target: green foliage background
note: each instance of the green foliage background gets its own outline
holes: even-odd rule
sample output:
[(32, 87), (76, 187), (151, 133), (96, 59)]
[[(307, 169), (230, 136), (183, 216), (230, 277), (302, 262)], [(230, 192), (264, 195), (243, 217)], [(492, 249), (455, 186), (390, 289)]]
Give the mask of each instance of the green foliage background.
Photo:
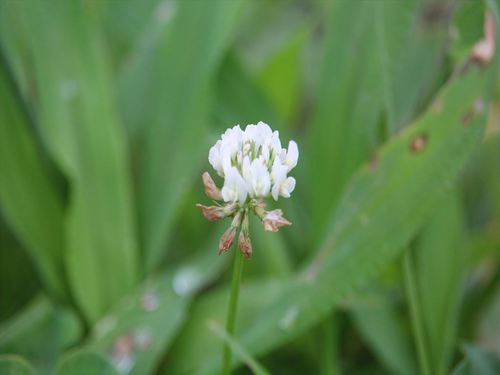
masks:
[[(486, 12), (496, 23), (496, 51), (500, 50), (500, 3), (496, 0), (254, 0), (0, 0), (0, 374), (219, 374), (224, 343), (231, 345), (236, 373), (277, 374), (490, 374), (500, 373), (500, 251), (500, 96), (499, 53), (488, 65), (471, 61), (471, 49), (482, 39)], [(255, 256), (245, 266), (236, 333), (232, 338), (223, 329), (230, 277), (229, 254), (217, 257), (217, 242), (227, 223), (207, 223), (193, 205), (206, 201), (199, 175), (208, 168), (207, 150), (227, 127), (261, 121), (280, 131), (282, 141), (297, 140), (301, 155), (294, 174), (298, 185), (291, 199), (278, 202), (294, 225), (277, 233), (265, 233), (256, 219), (251, 225)]]

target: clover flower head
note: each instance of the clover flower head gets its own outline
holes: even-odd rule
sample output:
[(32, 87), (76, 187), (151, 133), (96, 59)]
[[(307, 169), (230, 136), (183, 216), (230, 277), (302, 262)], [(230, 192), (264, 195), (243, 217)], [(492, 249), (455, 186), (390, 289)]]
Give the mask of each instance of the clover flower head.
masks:
[(226, 232), (220, 247), (221, 252), (228, 250), (233, 242), (237, 228), (242, 227), (239, 238), (240, 248), (249, 257), (251, 253), (247, 216), (249, 212), (254, 212), (260, 217), (266, 230), (276, 231), (280, 226), (292, 224), (280, 215), (270, 215), (265, 209), (264, 199), (271, 196), (276, 202), (279, 197), (289, 198), (295, 187), (296, 183), (295, 179), (287, 175), (297, 164), (299, 154), (297, 145), (294, 141), (290, 141), (287, 148), (282, 147), (278, 131), (274, 131), (265, 123), (259, 121), (258, 125), (250, 124), (243, 130), (237, 125), (226, 130), (221, 137), (209, 151), (208, 160), (219, 176), (224, 179), (223, 188), (219, 190), (209, 174), (205, 172), (202, 176), (206, 194), (211, 199), (224, 201), (225, 205), (209, 206), (198, 205), (207, 219), (216, 220), (229, 216), (234, 218), (230, 228)]

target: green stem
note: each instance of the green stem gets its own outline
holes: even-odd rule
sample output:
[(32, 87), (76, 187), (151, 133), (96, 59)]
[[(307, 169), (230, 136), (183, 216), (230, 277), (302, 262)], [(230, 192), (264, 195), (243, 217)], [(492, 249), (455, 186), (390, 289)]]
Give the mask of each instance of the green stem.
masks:
[(320, 373), (323, 375), (336, 375), (340, 374), (338, 350), (338, 319), (339, 315), (336, 313), (328, 316), (320, 326), (320, 335), (322, 336), (320, 353)]
[(425, 330), (423, 322), (420, 300), (419, 301), (412, 255), (410, 249), (407, 249), (404, 253), (404, 272), (406, 291), (410, 309), (412, 326), (416, 343), (419, 365), (422, 375), (431, 375), (430, 366), (430, 361), (428, 348), (425, 339)]
[[(243, 268), (244, 256), (237, 246), (236, 246), (234, 258), (230, 297), (228, 307), (226, 326), (226, 330), (230, 337), (234, 336), (234, 332), (237, 309), (240, 282)], [(229, 375), (231, 371), (231, 349), (227, 342), (226, 342), (224, 346), (223, 371), (222, 375)]]

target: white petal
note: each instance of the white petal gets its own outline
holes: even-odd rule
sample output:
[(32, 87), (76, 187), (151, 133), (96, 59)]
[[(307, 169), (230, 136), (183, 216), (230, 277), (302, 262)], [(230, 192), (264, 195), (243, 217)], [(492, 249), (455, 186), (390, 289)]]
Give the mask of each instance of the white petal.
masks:
[(288, 167), (288, 171), (289, 171), (294, 168), (297, 164), (299, 155), (297, 143), (293, 141), (290, 141), (288, 147), (285, 163)]
[(271, 179), (273, 184), (272, 189), (272, 195), (275, 200), (277, 200), (281, 190), (281, 185), (285, 182), (287, 170), (286, 166), (282, 165), (277, 157), (274, 161), (271, 174)]
[(295, 187), (296, 183), (295, 179), (293, 177), (289, 177), (282, 183), (281, 187), (280, 192), (283, 197), (288, 198), (289, 198)]
[(245, 183), (238, 170), (234, 167), (231, 167), (225, 170), (225, 180), (224, 185), (221, 191), (222, 196), (225, 202), (232, 202), (239, 201), (241, 205), (245, 202), (247, 195), (247, 191)]

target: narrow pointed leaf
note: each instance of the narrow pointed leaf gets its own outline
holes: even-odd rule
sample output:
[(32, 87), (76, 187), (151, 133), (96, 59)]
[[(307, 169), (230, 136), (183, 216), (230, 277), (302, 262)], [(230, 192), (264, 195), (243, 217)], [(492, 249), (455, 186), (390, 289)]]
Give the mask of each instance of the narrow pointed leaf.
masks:
[(138, 276), (138, 253), (135, 238), (130, 187), (127, 165), (127, 151), (124, 137), (112, 99), (111, 81), (102, 44), (83, 1), (54, 1), (49, 3), (37, 0), (28, 2), (14, 3), (25, 18), (25, 24), (28, 29), (30, 51), (33, 55), (37, 91), (40, 101), (37, 108), (42, 136), (56, 162), (68, 179), (70, 194), (65, 231), (66, 241), (65, 262), (72, 290), (77, 302), (89, 320), (94, 321), (115, 301), (134, 286)]
[(146, 269), (150, 270), (157, 265), (169, 236), (175, 213), (186, 190), (185, 185), (194, 179), (202, 158), (206, 156), (207, 142), (206, 134), (207, 126), (210, 121), (210, 106), (209, 83), (222, 53), (230, 40), (232, 28), (242, 2), (238, 1), (194, 2), (189, 1), (177, 3), (176, 13), (169, 31), (159, 42), (156, 55), (152, 60), (151, 69), (157, 74), (151, 87), (152, 96), (140, 97), (136, 100), (145, 100), (153, 104), (152, 111), (144, 121), (150, 121), (142, 130), (140, 139), (139, 211), (142, 239), (145, 252)]
[(63, 206), (47, 164), (47, 159), (30, 123), (17, 88), (7, 69), (5, 60), (0, 59), (0, 131), (0, 208), (5, 219), (27, 250), (36, 267), (45, 286), (57, 297), (64, 299), (65, 283), (63, 272)]
[[(430, 27), (424, 21), (426, 7), (419, 1), (377, 1), (355, 2), (341, 1), (334, 3), (328, 23), (329, 29), (316, 97), (316, 106), (313, 113), (312, 128), (308, 139), (310, 179), (323, 182), (310, 186), (313, 227), (317, 236), (323, 232), (330, 210), (335, 206), (349, 178), (358, 166), (370, 158), (378, 145), (397, 129), (408, 123), (427, 101), (440, 79), (447, 24), (445, 19)], [(329, 162), (327, 168), (319, 161)]]

